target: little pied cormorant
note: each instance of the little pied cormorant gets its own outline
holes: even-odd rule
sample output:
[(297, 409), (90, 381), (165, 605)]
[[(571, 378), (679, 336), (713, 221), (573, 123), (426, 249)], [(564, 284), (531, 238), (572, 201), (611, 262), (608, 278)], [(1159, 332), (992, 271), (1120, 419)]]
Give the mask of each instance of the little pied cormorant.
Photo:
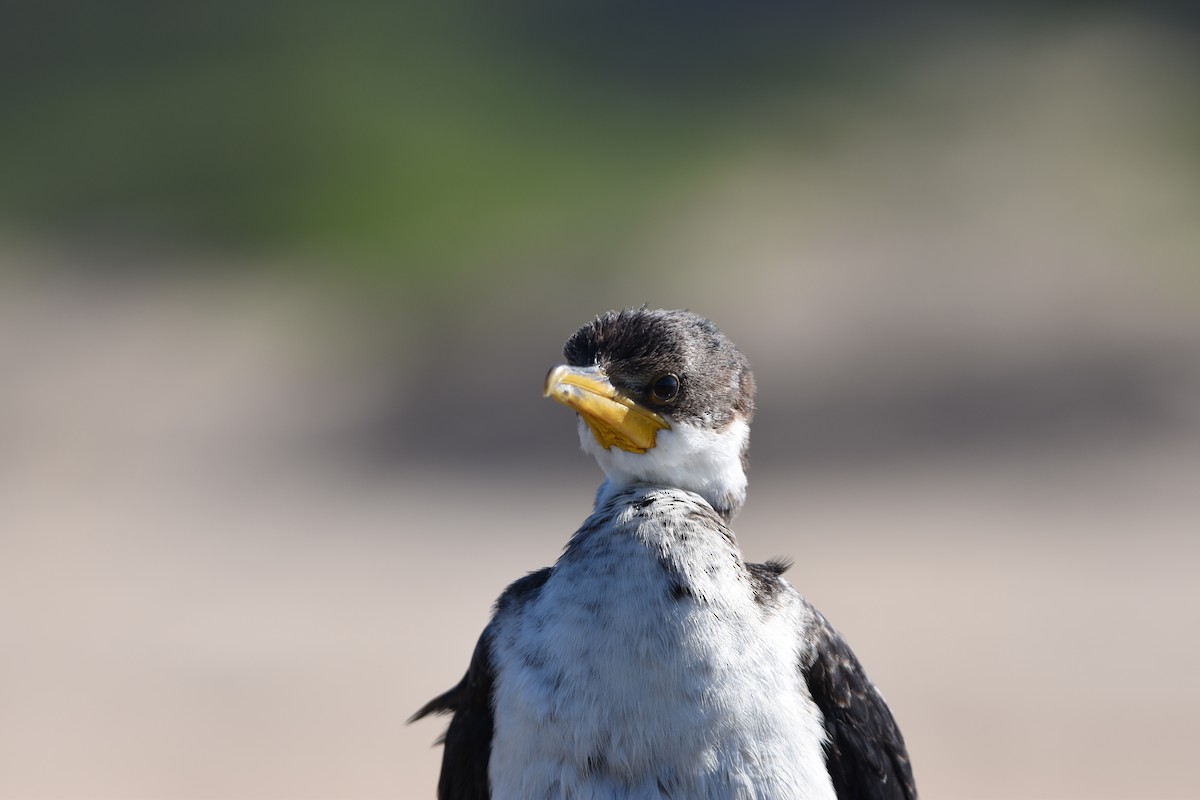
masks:
[(567, 362), (547, 375), (544, 394), (577, 411), (582, 448), (596, 458), (606, 474), (591, 515), (571, 538), (558, 562), (514, 582), (501, 596), (460, 683), (422, 708), (412, 720), (434, 713), (454, 713), (446, 734), (438, 794), (440, 800), (663, 799), (751, 800), (914, 800), (916, 791), (903, 739), (888, 706), (840, 635), (784, 578), (784, 562), (745, 563), (729, 523), (745, 499), (748, 440), (755, 384), (746, 359), (710, 321), (688, 312), (642, 309), (605, 313), (572, 335), (563, 349)]

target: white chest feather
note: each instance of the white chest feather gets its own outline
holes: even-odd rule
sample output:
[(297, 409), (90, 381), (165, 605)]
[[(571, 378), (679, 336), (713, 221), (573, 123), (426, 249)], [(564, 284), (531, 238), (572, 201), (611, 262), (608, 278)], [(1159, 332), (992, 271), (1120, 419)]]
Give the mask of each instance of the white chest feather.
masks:
[(798, 666), (803, 612), (793, 593), (781, 593), (769, 603), (757, 602), (738, 552), (700, 498), (682, 491), (644, 489), (616, 497), (581, 529), (536, 598), (496, 618), (493, 639), (495, 730), (489, 771), (495, 800), (668, 798), (832, 800), (835, 796), (824, 766), (822, 721), (802, 682)]

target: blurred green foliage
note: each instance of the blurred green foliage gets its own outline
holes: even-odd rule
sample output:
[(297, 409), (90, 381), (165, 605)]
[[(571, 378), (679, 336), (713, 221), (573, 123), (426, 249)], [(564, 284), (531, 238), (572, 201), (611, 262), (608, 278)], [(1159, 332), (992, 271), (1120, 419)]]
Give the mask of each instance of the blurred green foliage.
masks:
[[(0, 221), (57, 236), (133, 237), (310, 257), (408, 281), (446, 282), (467, 270), (549, 261), (603, 248), (636, 235), (640, 219), (697, 179), (731, 143), (769, 128), (803, 148), (833, 134), (805, 110), (821, 94), (843, 94), (870, 103), (870, 86), (889, 72), (888, 53), (956, 33), (958, 18), (935, 4), (897, 10), (885, 4), (662, 2), (480, 2), (306, 4), (217, 2), (31, 5), (17, 11), (4, 36), (4, 119), (0, 134)], [(988, 3), (992, 23), (1021, 26), (1080, 11), (1069, 4), (1052, 13)]]

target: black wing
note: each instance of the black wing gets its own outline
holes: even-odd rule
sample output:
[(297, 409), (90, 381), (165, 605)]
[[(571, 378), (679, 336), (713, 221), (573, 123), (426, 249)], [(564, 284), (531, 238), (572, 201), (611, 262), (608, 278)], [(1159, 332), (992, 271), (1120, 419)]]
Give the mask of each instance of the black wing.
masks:
[(910, 763), (902, 735), (886, 702), (867, 676), (861, 664), (844, 640), (819, 612), (812, 608), (814, 622), (811, 634), (814, 645), (811, 663), (803, 670), (812, 696), (822, 713), (828, 737), (826, 763), (839, 800), (916, 800), (917, 794)]
[(440, 740), (445, 745), (438, 787), (438, 800), (490, 800), (488, 770), (493, 732), (492, 692), (494, 676), (491, 660), (490, 625), (480, 637), (465, 676), (455, 687), (430, 701), (409, 719), (410, 723), (433, 713), (454, 713), (449, 726)]
[[(410, 723), (432, 714), (454, 713), (449, 726), (439, 741), (445, 745), (438, 787), (438, 800), (490, 800), (489, 765), (494, 727), (493, 697), (494, 675), (491, 648), (493, 625), (489, 624), (478, 640), (466, 673), (456, 686), (426, 704), (409, 719)], [(495, 616), (534, 596), (550, 575), (550, 567), (529, 574), (510, 585), (497, 602)]]

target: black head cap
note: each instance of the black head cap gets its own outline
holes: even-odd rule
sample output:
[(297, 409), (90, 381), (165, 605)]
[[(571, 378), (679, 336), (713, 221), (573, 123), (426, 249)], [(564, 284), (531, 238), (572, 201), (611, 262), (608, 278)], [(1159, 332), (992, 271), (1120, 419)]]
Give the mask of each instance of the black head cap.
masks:
[(564, 345), (564, 356), (570, 365), (578, 367), (600, 366), (614, 386), (642, 404), (684, 423), (720, 430), (738, 417), (748, 422), (753, 414), (755, 385), (748, 361), (716, 326), (707, 319), (687, 311), (650, 310), (643, 308), (607, 312), (579, 329)]

